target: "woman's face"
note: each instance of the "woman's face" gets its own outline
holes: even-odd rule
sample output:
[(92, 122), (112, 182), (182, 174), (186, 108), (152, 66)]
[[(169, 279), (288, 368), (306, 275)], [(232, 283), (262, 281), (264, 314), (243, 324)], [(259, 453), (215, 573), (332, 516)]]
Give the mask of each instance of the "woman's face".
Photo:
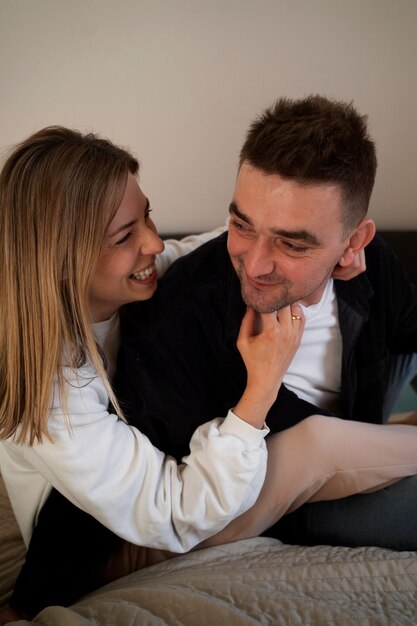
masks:
[(149, 216), (150, 211), (149, 202), (142, 192), (134, 176), (129, 173), (127, 183), (121, 203), (109, 227), (103, 242), (101, 254), (92, 275), (90, 290), (90, 307), (93, 322), (103, 321), (110, 318), (121, 306), (130, 302), (146, 300), (152, 296), (157, 286), (157, 277), (155, 267), (155, 256), (163, 251), (164, 244), (157, 234), (155, 226)]

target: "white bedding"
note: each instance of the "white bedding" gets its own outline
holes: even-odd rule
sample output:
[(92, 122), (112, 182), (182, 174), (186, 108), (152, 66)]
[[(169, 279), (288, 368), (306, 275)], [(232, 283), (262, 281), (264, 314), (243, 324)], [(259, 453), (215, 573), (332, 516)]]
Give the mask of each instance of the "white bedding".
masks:
[(415, 626), (417, 622), (417, 554), (407, 552), (400, 553), (376, 548), (346, 548), (286, 546), (274, 539), (255, 538), (182, 556), (137, 572), (105, 587), (69, 608), (50, 607), (41, 612), (32, 622), (18, 621), (19, 626), (34, 624), (49, 626), (171, 625), (182, 626), (247, 626), (257, 624), (267, 624), (283, 626), (307, 625), (328, 626)]

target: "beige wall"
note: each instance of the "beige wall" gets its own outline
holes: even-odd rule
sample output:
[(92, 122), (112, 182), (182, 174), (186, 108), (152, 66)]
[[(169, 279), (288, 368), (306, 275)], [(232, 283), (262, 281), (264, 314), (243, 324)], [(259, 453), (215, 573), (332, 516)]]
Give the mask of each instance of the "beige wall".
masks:
[(314, 92), (354, 101), (360, 111), (369, 113), (370, 127), (378, 146), (379, 170), (371, 211), (379, 227), (417, 228), (417, 0), (175, 0), (0, 0), (0, 148), (6, 147), (44, 125), (61, 124), (96, 131), (132, 149), (142, 162), (142, 186), (156, 210), (154, 216), (161, 231), (200, 230), (215, 226), (223, 220), (231, 197), (239, 147), (250, 120), (278, 95), (299, 96)]

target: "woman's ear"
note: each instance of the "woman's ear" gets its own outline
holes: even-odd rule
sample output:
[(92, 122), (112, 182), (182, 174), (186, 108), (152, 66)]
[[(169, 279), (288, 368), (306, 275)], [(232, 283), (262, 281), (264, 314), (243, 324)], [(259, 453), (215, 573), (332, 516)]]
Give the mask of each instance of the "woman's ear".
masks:
[(347, 245), (341, 258), (339, 261), (339, 265), (343, 267), (351, 264), (355, 256), (368, 245), (375, 235), (376, 229), (375, 222), (371, 219), (363, 219), (350, 236)]

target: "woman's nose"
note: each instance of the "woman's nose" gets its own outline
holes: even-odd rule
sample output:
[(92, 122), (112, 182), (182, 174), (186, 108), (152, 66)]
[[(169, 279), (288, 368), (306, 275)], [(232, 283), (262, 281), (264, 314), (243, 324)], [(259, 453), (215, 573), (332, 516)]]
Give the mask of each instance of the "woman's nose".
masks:
[(155, 228), (147, 228), (147, 231), (145, 237), (142, 241), (141, 250), (141, 254), (146, 255), (153, 255), (160, 254), (164, 249), (164, 244), (162, 240), (159, 236)]

